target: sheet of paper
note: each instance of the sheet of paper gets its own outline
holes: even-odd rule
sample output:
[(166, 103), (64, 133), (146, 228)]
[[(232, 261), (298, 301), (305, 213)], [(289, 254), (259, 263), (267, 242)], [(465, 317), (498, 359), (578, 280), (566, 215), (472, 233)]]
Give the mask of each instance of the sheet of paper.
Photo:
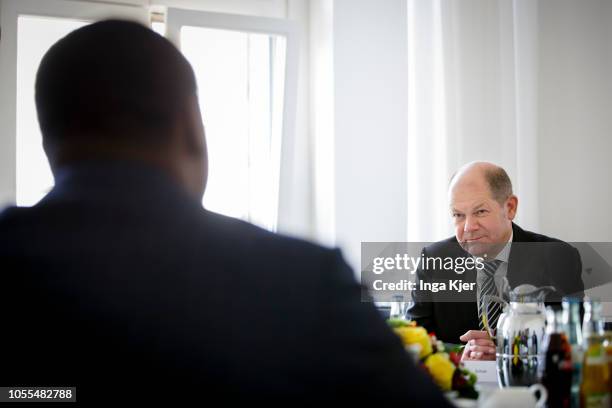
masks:
[(496, 361), (464, 361), (464, 366), (469, 370), (473, 372), (477, 375), (478, 379), (478, 383), (493, 383), (497, 384), (498, 380), (497, 381)]

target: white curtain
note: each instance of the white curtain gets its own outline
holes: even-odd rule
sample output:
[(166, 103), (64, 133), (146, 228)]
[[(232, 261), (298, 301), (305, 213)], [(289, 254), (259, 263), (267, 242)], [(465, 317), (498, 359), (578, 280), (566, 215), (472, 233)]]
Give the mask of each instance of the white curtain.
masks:
[(492, 161), (506, 168), (513, 182), (515, 192), (519, 197), (519, 214), (517, 221), (526, 228), (538, 231), (538, 190), (537, 95), (538, 51), (537, 2), (525, 0), (408, 0), (408, 92), (409, 96), (408, 173), (408, 241), (435, 241), (452, 234), (446, 190), (450, 176), (461, 165), (474, 160)]

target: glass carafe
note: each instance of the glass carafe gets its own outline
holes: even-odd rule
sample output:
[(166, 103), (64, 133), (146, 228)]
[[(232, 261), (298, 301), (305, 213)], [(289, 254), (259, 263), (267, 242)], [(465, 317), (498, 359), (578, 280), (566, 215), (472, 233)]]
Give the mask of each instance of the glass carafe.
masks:
[(538, 382), (542, 376), (543, 362), (545, 357), (544, 340), (546, 328), (546, 321), (544, 305), (545, 296), (555, 288), (549, 286), (538, 288), (525, 283), (508, 292), (509, 304), (502, 298), (490, 297), (491, 301), (502, 302), (504, 306), (504, 312), (498, 320), (495, 334), (492, 330), (488, 333), (497, 340), (497, 346), (496, 359), (499, 385), (503, 387), (514, 386), (529, 386)]

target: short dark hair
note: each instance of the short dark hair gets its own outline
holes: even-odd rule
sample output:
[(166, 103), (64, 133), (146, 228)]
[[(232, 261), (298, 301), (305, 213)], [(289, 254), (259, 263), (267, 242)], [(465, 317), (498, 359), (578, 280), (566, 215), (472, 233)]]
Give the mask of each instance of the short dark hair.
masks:
[(77, 29), (61, 39), (50, 48), (41, 61), (36, 78), (35, 97), (39, 123), (45, 144), (61, 148), (62, 144), (77, 139), (97, 138), (110, 143), (134, 143), (143, 144), (162, 141), (164, 133), (173, 125), (188, 96), (196, 94), (196, 82), (193, 70), (183, 55), (166, 39), (139, 23), (119, 20), (105, 20)]
[(496, 166), (493, 168), (488, 168), (484, 170), (484, 176), (491, 192), (492, 197), (501, 204), (503, 204), (507, 198), (513, 194), (512, 183), (506, 171), (502, 167)]

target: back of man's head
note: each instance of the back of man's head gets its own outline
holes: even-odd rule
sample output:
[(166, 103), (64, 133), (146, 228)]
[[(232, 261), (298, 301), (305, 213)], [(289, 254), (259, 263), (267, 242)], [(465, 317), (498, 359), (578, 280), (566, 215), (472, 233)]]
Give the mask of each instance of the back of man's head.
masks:
[(88, 25), (72, 32), (52, 46), (43, 58), (37, 74), (35, 90), (37, 111), (45, 148), (51, 161), (68, 161), (61, 158), (78, 156), (80, 151), (111, 150), (125, 148), (163, 148), (186, 105), (192, 101), (196, 91), (195, 77), (189, 63), (169, 41), (144, 26), (133, 22), (114, 20), (107, 20)]

